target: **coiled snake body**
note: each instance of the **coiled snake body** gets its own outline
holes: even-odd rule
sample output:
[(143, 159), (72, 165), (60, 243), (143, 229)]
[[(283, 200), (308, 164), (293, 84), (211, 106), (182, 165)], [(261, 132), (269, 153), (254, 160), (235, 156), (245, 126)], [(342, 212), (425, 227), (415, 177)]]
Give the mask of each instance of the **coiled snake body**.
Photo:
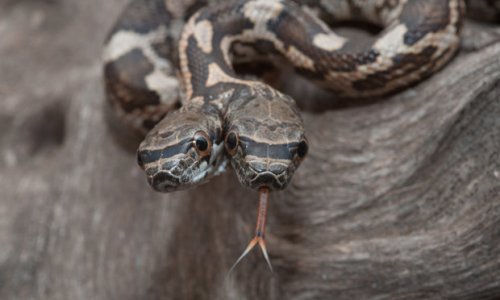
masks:
[[(189, 19), (180, 38), (178, 53), (184, 91), (182, 108), (165, 115), (175, 104), (181, 93), (172, 63), (175, 50), (171, 30), (187, 12), (175, 12), (174, 1), (149, 0), (132, 2), (112, 30), (105, 51), (105, 75), (108, 98), (117, 112), (138, 130), (145, 132), (158, 123), (147, 135), (138, 152), (139, 163), (144, 168), (150, 183), (155, 189), (164, 192), (187, 188), (205, 181), (225, 165), (222, 141), (226, 139), (226, 148), (239, 180), (246, 186), (256, 189), (265, 186), (271, 189), (282, 189), (287, 185), (307, 150), (302, 122), (293, 100), (261, 82), (239, 78), (232, 68), (232, 46), (242, 43), (281, 54), (294, 65), (295, 70), (344, 97), (369, 97), (387, 94), (420, 80), (431, 74), (449, 60), (458, 47), (463, 4), (460, 0), (357, 1), (326, 1), (308, 6), (308, 1), (289, 1), (265, 0), (225, 2), (203, 9)], [(384, 27), (375, 42), (353, 53), (353, 42), (335, 34), (310, 12), (316, 10), (326, 11), (336, 21), (351, 19), (371, 22)]]
[[(144, 0), (131, 2), (109, 35), (104, 54), (107, 97), (115, 110), (133, 129), (147, 134), (138, 151), (138, 162), (145, 171), (149, 182), (155, 190), (166, 192), (187, 188), (205, 181), (222, 170), (229, 159), (241, 183), (251, 188), (267, 191), (285, 188), (307, 152), (308, 147), (301, 118), (293, 100), (262, 82), (239, 77), (232, 67), (234, 59), (253, 51), (239, 51), (237, 45), (249, 47), (256, 53), (269, 52), (283, 56), (296, 71), (342, 97), (369, 97), (385, 95), (417, 82), (432, 74), (450, 60), (459, 47), (459, 35), (464, 7), (463, 0), (383, 0), (363, 1), (345, 0), (317, 1), (299, 0), (291, 1), (269, 0), (227, 1), (198, 10), (198, 1)], [(384, 28), (373, 43), (361, 46), (336, 34), (318, 18), (316, 11), (334, 21), (354, 20), (372, 23)], [(178, 38), (173, 30), (184, 24), (185, 17), (193, 13)], [(182, 83), (175, 75), (176, 66), (181, 71)], [(176, 110), (179, 97), (183, 99), (181, 108)], [(262, 241), (263, 246), (263, 223), (261, 219)]]

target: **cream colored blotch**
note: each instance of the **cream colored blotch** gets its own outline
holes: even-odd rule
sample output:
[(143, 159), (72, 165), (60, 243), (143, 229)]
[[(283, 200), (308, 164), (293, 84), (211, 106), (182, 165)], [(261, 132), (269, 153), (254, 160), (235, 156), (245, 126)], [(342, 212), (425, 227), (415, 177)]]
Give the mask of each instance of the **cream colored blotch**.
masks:
[(197, 22), (194, 27), (194, 35), (197, 42), (202, 51), (206, 53), (210, 53), (212, 50), (212, 46), (213, 28), (212, 24), (207, 20), (202, 20), (204, 21)]
[(338, 50), (342, 48), (346, 42), (346, 39), (343, 38), (334, 34), (334, 33), (325, 34), (323, 33), (319, 33), (321, 34), (316, 34), (313, 39), (313, 44), (317, 47), (326, 51), (334, 51)]

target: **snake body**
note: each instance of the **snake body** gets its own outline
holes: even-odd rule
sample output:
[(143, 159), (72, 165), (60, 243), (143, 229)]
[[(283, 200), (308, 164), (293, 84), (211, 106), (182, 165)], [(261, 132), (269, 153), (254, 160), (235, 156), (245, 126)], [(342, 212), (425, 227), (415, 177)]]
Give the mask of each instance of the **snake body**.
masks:
[[(132, 2), (114, 27), (108, 39), (105, 51), (105, 75), (108, 98), (117, 112), (138, 131), (148, 132), (138, 151), (138, 162), (145, 170), (149, 182), (156, 190), (166, 192), (186, 188), (204, 182), (213, 175), (222, 170), (226, 162), (222, 144), (241, 183), (253, 189), (267, 188), (272, 190), (285, 188), (307, 152), (308, 148), (300, 115), (292, 99), (262, 82), (241, 78), (233, 71), (233, 59), (241, 54), (236, 46), (250, 47), (248, 53), (271, 53), (279, 55), (292, 64), (296, 72), (303, 75), (340, 96), (350, 98), (375, 97), (394, 92), (428, 77), (439, 69), (456, 53), (464, 7), (462, 0), (441, 0), (301, 1), (257, 0), (221, 2), (198, 10), (186, 23), (179, 40), (178, 54), (183, 90), (178, 89), (180, 84), (174, 73), (176, 60), (174, 42), (177, 38), (170, 29), (183, 22), (185, 15), (196, 11), (197, 3), (175, 12), (169, 5), (172, 1), (148, 0)], [(360, 45), (333, 32), (319, 17), (335, 21), (351, 20), (368, 22), (384, 28), (374, 41)], [(181, 109), (175, 109), (178, 97), (183, 98)]]

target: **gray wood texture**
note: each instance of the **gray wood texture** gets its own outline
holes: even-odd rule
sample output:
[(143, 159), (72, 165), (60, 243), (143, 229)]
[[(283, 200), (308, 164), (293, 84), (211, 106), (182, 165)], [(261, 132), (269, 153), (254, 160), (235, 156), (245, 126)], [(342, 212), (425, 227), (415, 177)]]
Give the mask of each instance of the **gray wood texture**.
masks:
[(311, 151), (286, 191), (271, 194), (267, 236), (268, 248), (276, 273), (270, 274), (259, 251), (254, 251), (228, 279), (225, 274), (252, 236), (257, 207), (257, 193), (241, 188), (231, 171), (192, 191), (158, 195), (149, 188), (133, 154), (117, 143), (105, 120), (100, 51), (107, 31), (125, 4), (125, 0), (2, 1), (0, 8), (0, 299), (320, 299), (500, 299), (500, 42), (500, 28), (470, 21), (464, 27), (464, 40), (461, 53), (439, 73), (413, 88), (378, 102), (316, 113), (304, 112)]

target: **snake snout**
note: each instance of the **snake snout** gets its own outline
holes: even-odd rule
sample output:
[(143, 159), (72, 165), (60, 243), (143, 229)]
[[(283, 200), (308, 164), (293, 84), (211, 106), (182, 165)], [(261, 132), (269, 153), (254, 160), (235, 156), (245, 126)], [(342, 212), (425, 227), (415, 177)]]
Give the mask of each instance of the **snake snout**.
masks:
[(286, 187), (288, 183), (288, 178), (290, 178), (290, 170), (288, 166), (281, 164), (268, 164), (256, 163), (249, 165), (252, 171), (252, 175), (250, 181), (250, 187), (254, 189), (258, 189), (262, 187), (266, 187), (275, 190), (280, 190)]
[(178, 190), (180, 185), (179, 179), (171, 174), (167, 172), (159, 172), (147, 177), (148, 181), (148, 182), (154, 190), (161, 192), (168, 192)]
[(254, 172), (258, 174), (263, 173), (268, 173), (273, 174), (278, 176), (283, 173), (288, 171), (289, 167), (287, 165), (275, 163), (267, 162), (250, 162), (249, 165), (250, 167), (253, 171)]

